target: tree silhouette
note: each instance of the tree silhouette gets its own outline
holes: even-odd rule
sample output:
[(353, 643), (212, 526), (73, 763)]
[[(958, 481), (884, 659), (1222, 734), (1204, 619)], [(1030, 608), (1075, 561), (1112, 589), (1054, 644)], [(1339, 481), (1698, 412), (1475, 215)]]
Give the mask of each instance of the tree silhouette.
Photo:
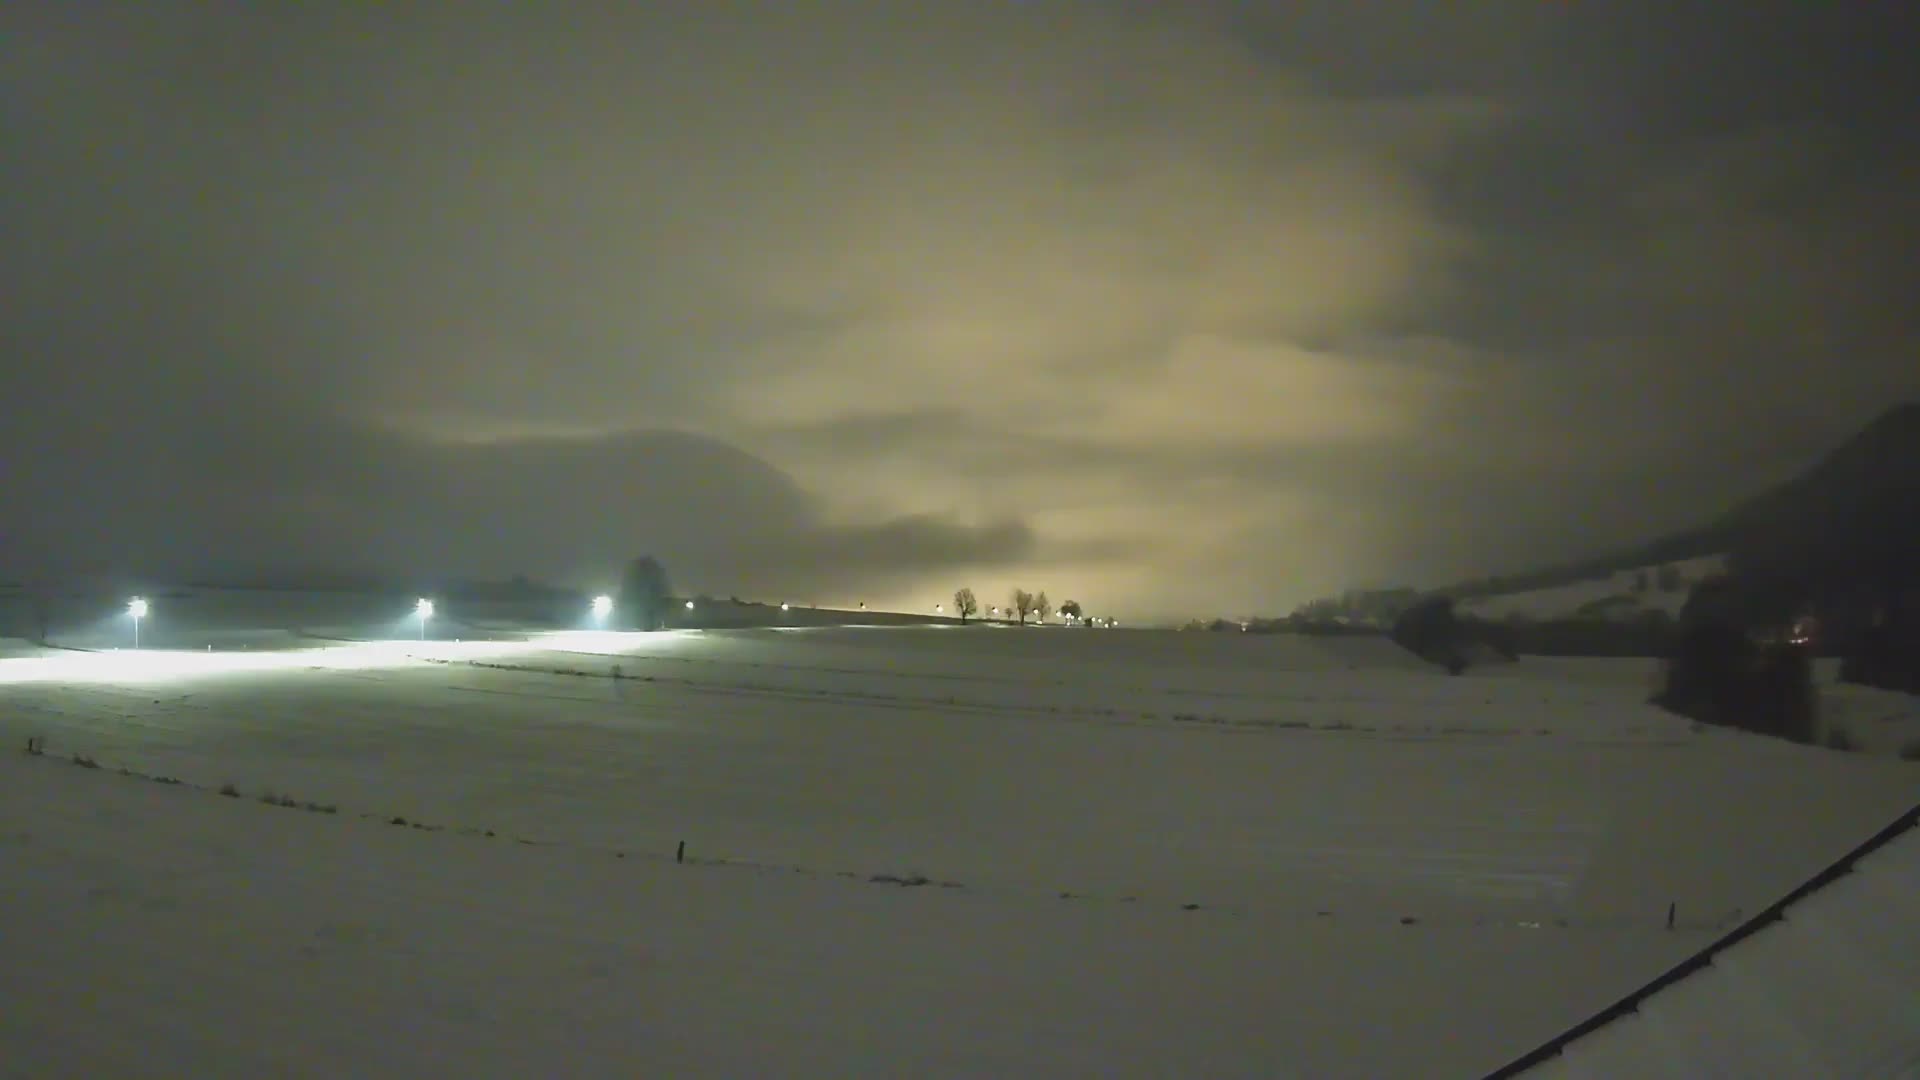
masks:
[(1020, 624), (1024, 625), (1027, 616), (1032, 612), (1035, 598), (1032, 594), (1022, 589), (1017, 588), (1011, 593), (1012, 609), (1017, 615)]
[(667, 621), (671, 592), (666, 573), (660, 563), (649, 554), (630, 562), (623, 577), (618, 599), (618, 612), (622, 624), (630, 628), (649, 631), (663, 628)]
[(958, 613), (963, 624), (967, 622), (979, 609), (977, 599), (971, 587), (963, 587), (955, 592), (953, 599), (955, 609)]
[(1043, 622), (1052, 612), (1052, 607), (1045, 591), (1041, 591), (1033, 600), (1033, 609), (1038, 621)]
[(1060, 604), (1059, 612), (1063, 617), (1079, 621), (1083, 615), (1083, 610), (1079, 602), (1071, 599)]

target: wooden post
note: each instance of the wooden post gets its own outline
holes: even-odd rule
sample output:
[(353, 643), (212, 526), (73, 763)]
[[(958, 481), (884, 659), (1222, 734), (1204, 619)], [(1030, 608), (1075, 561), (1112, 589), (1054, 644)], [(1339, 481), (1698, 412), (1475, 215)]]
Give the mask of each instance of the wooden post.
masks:
[(686, 846), (685, 841), (683, 840), (678, 843), (676, 854), (676, 863), (684, 863), (684, 858)]
[(1670, 930), (1674, 929), (1677, 904), (1677, 902), (1670, 902), (1667, 917), (1666, 928)]

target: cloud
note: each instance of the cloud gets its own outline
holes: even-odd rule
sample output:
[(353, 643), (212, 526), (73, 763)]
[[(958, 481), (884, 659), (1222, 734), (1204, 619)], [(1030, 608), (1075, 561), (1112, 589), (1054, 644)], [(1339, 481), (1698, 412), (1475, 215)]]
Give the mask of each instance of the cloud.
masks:
[[(1015, 517), (971, 522), (940, 515), (897, 515), (848, 523), (829, 519), (816, 499), (767, 462), (707, 437), (672, 431), (633, 432), (612, 438), (532, 439), (450, 445), (343, 423), (260, 424), (257, 417), (207, 415), (192, 427), (93, 428), (87, 444), (57, 461), (58, 479), (10, 483), (3, 559), (9, 573), (128, 574), (211, 580), (314, 571), (373, 573), (417, 582), (522, 573), (583, 586), (605, 586), (627, 560), (646, 552), (661, 558), (682, 588), (848, 603), (863, 590), (1027, 559), (1042, 546), (1030, 527)], [(53, 433), (13, 428), (0, 436), (0, 458), (27, 463)]]
[(506, 564), (579, 582), (589, 572), (607, 576), (642, 551), (660, 556), (681, 586), (728, 592), (821, 596), (888, 582), (1026, 558), (1037, 546), (1031, 529), (1014, 517), (974, 523), (940, 515), (898, 515), (845, 523), (828, 517), (820, 501), (771, 464), (730, 446), (689, 432), (653, 431), (600, 439), (515, 440), (491, 444), (437, 446), (421, 458), (420, 475), (396, 486), (401, 493), (432, 492), (421, 505), (380, 507), (368, 524), (408, 522), (420, 532), (400, 549), (459, 551), (464, 563), (451, 568), (477, 574)]
[[(258, 17), (41, 6), (5, 16), (6, 121), (22, 152), (0, 181), (20, 223), (0, 273), (23, 314), (0, 391), (33, 415), (10, 436), (20, 451), (77, 463), (29, 480), (41, 502), (81, 482), (122, 502), (60, 518), (117, 537), (130, 516), (218, 521), (197, 531), (284, 551), (311, 519), (333, 551), (514, 571), (604, 563), (643, 537), (715, 589), (859, 590), (875, 604), (1022, 584), (1128, 611), (1273, 610), (1357, 580), (1424, 580), (1567, 557), (1681, 524), (1792, 467), (1916, 383), (1914, 156), (1893, 137), (1906, 65), (1888, 15), (1851, 23), (1790, 3), (1732, 23), (1719, 8), (1509, 4), (1483, 8), (1059, 2), (905, 7), (819, 2), (281, 10)], [(1849, 57), (1877, 91), (1825, 76)]]

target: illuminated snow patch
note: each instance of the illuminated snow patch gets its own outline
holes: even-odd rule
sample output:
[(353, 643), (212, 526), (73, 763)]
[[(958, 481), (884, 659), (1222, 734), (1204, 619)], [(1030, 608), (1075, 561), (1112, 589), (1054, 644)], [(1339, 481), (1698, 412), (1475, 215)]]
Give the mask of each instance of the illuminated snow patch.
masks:
[(539, 650), (543, 646), (521, 641), (446, 642), (380, 641), (281, 651), (139, 650), (64, 653), (46, 656), (0, 659), (0, 685), (39, 682), (101, 683), (154, 682), (227, 674), (304, 670), (361, 670), (402, 667), (429, 661), (463, 661), (492, 658)]
[(613, 655), (625, 654), (642, 645), (654, 648), (666, 643), (695, 641), (705, 636), (700, 629), (683, 629), (661, 631), (627, 631), (581, 630), (552, 631), (536, 634), (527, 645), (535, 649)]
[(299, 649), (230, 651), (149, 649), (65, 652), (27, 657), (0, 658), (0, 685), (31, 683), (146, 683), (228, 674), (308, 670), (373, 670), (398, 668), (432, 662), (447, 663), (503, 660), (557, 651), (621, 655), (644, 643), (654, 649), (668, 642), (690, 642), (703, 637), (698, 631), (638, 632), (576, 630), (547, 632), (516, 639), (465, 641), (395, 639), (346, 643)]

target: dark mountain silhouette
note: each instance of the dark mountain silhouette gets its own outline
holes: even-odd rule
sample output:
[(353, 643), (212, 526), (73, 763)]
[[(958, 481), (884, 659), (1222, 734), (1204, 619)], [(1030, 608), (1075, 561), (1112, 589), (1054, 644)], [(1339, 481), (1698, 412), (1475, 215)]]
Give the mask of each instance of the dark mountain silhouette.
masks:
[(1920, 556), (1920, 402), (1892, 409), (1805, 472), (1733, 509), (1707, 532), (1740, 562), (1757, 568), (1790, 567), (1810, 559), (1846, 558), (1865, 561), (1871, 565), (1834, 568), (1823, 576), (1897, 572)]
[(1639, 567), (1725, 553), (1743, 574), (1790, 581), (1819, 596), (1892, 591), (1896, 596), (1912, 591), (1920, 564), (1920, 401), (1894, 407), (1801, 473), (1742, 502), (1702, 525), (1599, 557), (1537, 571), (1456, 586), (1442, 591), (1460, 598), (1565, 585)]

